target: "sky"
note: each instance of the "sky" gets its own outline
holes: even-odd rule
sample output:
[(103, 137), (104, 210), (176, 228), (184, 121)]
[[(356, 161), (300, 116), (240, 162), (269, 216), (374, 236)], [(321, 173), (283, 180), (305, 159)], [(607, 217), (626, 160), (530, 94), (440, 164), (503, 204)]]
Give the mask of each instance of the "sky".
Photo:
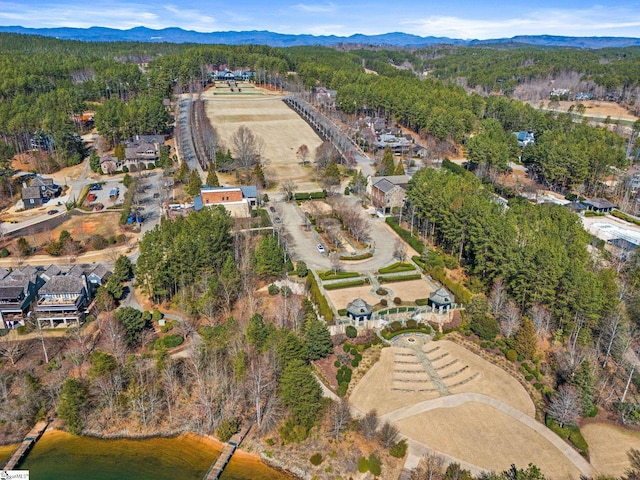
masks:
[(314, 1), (296, 0), (184, 0), (180, 1), (140, 0), (130, 2), (119, 0), (65, 0), (46, 2), (39, 0), (0, 1), (0, 25), (38, 28), (49, 27), (87, 27), (96, 26), (126, 29), (141, 26), (156, 29), (175, 27), (203, 32), (220, 31), (268, 30), (276, 33), (350, 36), (355, 33), (372, 34), (403, 32), (423, 36), (441, 36), (465, 39), (503, 38), (518, 35), (611, 36), (640, 37), (640, 0), (629, 0), (593, 2), (589, 0), (536, 0), (531, 2), (460, 0), (400, 0), (396, 1), (370, 0)]

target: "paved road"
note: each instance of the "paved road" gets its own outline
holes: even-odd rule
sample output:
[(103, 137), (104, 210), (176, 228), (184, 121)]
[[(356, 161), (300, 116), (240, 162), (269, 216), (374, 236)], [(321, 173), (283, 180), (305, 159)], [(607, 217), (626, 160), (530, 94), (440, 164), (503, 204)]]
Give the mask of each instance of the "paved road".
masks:
[[(285, 202), (280, 199), (272, 201), (269, 205), (274, 207), (282, 220), (282, 224), (292, 239), (288, 244), (289, 253), (294, 261), (304, 260), (309, 268), (317, 270), (326, 270), (330, 268), (330, 264), (327, 254), (318, 253), (317, 244), (323, 243), (318, 233), (313, 229), (307, 231), (304, 227), (304, 214), (295, 202)], [(377, 217), (369, 220), (371, 227), (370, 233), (371, 237), (370, 243), (375, 246), (374, 256), (370, 259), (358, 261), (343, 261), (344, 270), (367, 273), (379, 269), (396, 261), (393, 255), (394, 247), (397, 237), (384, 220)], [(354, 208), (361, 209), (360, 199), (354, 196), (347, 196), (347, 201), (351, 202)]]
[(595, 472), (591, 465), (575, 450), (554, 433), (533, 418), (518, 410), (495, 399), (479, 393), (462, 393), (420, 402), (388, 413), (380, 417), (381, 422), (387, 421), (394, 422), (432, 410), (442, 408), (454, 408), (468, 402), (484, 403), (498, 410), (535, 431), (557, 448), (585, 476), (590, 478), (594, 476)]

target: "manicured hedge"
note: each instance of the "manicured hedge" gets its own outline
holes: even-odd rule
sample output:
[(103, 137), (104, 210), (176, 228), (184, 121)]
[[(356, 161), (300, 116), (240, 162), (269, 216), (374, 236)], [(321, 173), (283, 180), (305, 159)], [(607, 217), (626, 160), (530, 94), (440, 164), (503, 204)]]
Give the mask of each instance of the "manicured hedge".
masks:
[(332, 269), (319, 274), (320, 279), (324, 281), (359, 277), (361, 273), (355, 272), (339, 272), (335, 273)]
[(328, 303), (327, 299), (321, 294), (319, 287), (313, 274), (309, 274), (307, 277), (307, 285), (309, 290), (309, 294), (311, 299), (318, 307), (319, 312), (324, 318), (328, 322), (332, 322), (334, 318), (334, 315), (332, 310)]
[(586, 457), (588, 454), (588, 444), (582, 435), (578, 427), (576, 426), (565, 425), (564, 427), (560, 427), (558, 423), (547, 415), (546, 420), (546, 426), (562, 438), (569, 441), (574, 445), (581, 455)]
[(327, 290), (332, 290), (352, 287), (357, 286), (361, 286), (365, 284), (365, 279), (360, 279), (356, 280), (353, 280), (353, 281), (324, 285), (324, 289)]
[(406, 263), (397, 262), (389, 266), (379, 269), (379, 274), (386, 274), (403, 272), (415, 270), (415, 268), (412, 264)]
[(322, 199), (326, 198), (327, 195), (325, 191), (322, 191), (318, 192), (299, 192), (294, 194), (294, 199), (298, 201), (314, 199)]
[(378, 277), (379, 282), (382, 283), (400, 282), (420, 279), (422, 274), (410, 274), (412, 275), (382, 276)]
[(444, 285), (454, 296), (458, 304), (459, 303), (466, 304), (471, 301), (472, 295), (470, 291), (460, 283), (452, 280), (447, 277), (443, 267), (435, 267), (429, 270), (430, 276)]
[(373, 257), (373, 255), (371, 252), (367, 252), (367, 253), (359, 255), (349, 256), (340, 256), (340, 260), (347, 261), (354, 261), (367, 259)]
[(400, 227), (397, 221), (394, 217), (387, 217), (385, 221), (391, 228), (415, 250), (420, 254), (422, 254), (424, 250), (425, 246), (419, 238), (413, 236), (407, 231)]
[(614, 210), (610, 213), (615, 217), (623, 220), (640, 226), (640, 220), (638, 220), (627, 215), (619, 211), (615, 210)]

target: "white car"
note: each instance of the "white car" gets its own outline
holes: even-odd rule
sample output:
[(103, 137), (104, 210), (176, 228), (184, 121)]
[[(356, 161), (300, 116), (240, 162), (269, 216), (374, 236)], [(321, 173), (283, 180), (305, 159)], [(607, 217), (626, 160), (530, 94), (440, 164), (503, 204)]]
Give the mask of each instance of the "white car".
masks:
[(322, 244), (318, 244), (317, 247), (318, 252), (322, 254), (326, 253), (325, 252), (325, 249), (323, 245)]

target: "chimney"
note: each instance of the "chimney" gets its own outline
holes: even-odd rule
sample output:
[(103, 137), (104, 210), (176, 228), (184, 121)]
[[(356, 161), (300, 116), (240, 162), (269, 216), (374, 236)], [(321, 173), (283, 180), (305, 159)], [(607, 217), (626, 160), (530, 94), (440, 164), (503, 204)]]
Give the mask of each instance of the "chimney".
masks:
[(22, 182), (22, 184), (23, 188), (27, 188), (27, 186), (26, 182)]

